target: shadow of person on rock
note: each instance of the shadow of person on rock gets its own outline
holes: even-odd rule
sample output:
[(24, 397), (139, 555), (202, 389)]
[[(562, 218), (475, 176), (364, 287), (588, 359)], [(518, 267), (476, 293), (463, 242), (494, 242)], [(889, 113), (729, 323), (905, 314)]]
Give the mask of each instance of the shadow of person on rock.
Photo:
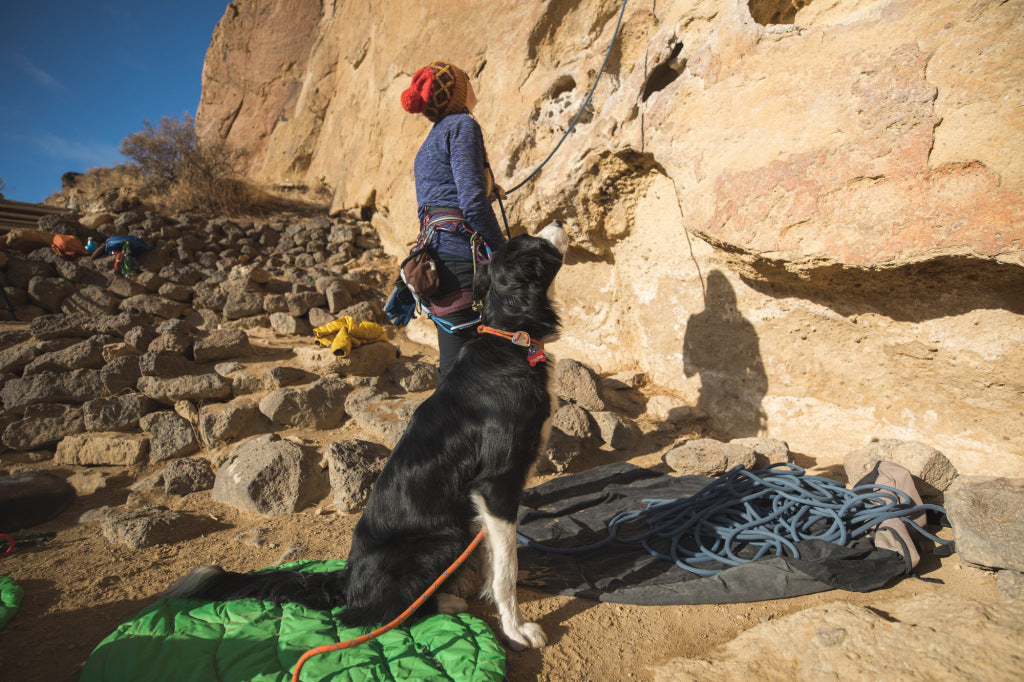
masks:
[(691, 316), (687, 322), (683, 345), (684, 371), (687, 377), (700, 376), (701, 388), (697, 407), (708, 416), (713, 429), (732, 438), (758, 436), (766, 426), (766, 416), (762, 407), (762, 401), (767, 391), (767, 378), (759, 348), (759, 341), (753, 326), (738, 310), (735, 292), (724, 274), (716, 270), (708, 274), (704, 311)]

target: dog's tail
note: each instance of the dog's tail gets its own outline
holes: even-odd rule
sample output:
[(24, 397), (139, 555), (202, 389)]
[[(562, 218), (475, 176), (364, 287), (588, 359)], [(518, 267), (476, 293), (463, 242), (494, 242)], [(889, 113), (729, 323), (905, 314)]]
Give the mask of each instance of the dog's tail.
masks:
[(347, 568), (332, 572), (306, 573), (273, 570), (254, 573), (238, 573), (225, 571), (219, 566), (206, 565), (194, 570), (161, 594), (164, 598), (191, 598), (222, 601), (251, 598), (279, 603), (297, 602), (315, 609), (325, 610), (344, 605), (348, 576)]

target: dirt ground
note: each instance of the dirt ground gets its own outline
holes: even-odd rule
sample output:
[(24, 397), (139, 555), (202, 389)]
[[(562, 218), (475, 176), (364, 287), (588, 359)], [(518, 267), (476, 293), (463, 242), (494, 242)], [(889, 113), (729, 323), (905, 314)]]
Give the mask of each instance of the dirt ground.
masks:
[[(56, 531), (56, 538), (42, 546), (18, 548), (0, 561), (0, 574), (11, 576), (26, 592), (19, 614), (0, 633), (0, 678), (11, 680), (75, 680), (92, 649), (114, 629), (149, 604), (157, 593), (199, 565), (214, 563), (231, 570), (253, 570), (287, 560), (346, 557), (356, 516), (337, 512), (330, 497), (315, 507), (274, 520), (212, 502), (209, 491), (181, 497), (164, 495), (161, 487), (133, 493), (129, 485), (162, 469), (162, 463), (134, 470), (110, 469), (107, 488), (81, 497), (55, 520), (34, 528), (31, 532)], [(570, 680), (651, 680), (654, 668), (676, 657), (702, 657), (755, 625), (797, 611), (838, 600), (886, 611), (886, 604), (907, 596), (934, 592), (984, 599), (998, 599), (993, 575), (961, 564), (957, 556), (941, 559), (926, 556), (917, 572), (928, 581), (909, 576), (885, 589), (866, 594), (833, 591), (794, 599), (727, 605), (645, 607), (600, 603), (520, 589), (525, 616), (542, 624), (550, 643), (544, 649), (508, 653), (508, 677), (512, 682)], [(197, 539), (135, 550), (109, 544), (102, 536), (98, 523), (78, 523), (81, 513), (106, 505), (136, 506), (158, 504), (215, 520), (215, 529)], [(651, 468), (662, 467), (661, 456), (682, 434), (651, 429), (638, 449), (643, 455), (602, 452), (574, 465), (574, 471), (620, 459)], [(25, 456), (9, 452), (0, 458), (0, 467), (15, 471), (40, 469), (70, 476), (73, 467), (55, 468), (50, 461), (30, 463)], [(349, 426), (330, 432), (281, 432), (314, 443), (364, 436)], [(812, 473), (835, 476), (842, 462), (821, 461), (802, 455), (797, 461)], [(469, 609), (497, 630), (494, 608), (474, 600)], [(277, 362), (280, 349), (288, 340), (261, 342), (267, 365)], [(529, 482), (532, 486), (550, 478), (540, 475)]]

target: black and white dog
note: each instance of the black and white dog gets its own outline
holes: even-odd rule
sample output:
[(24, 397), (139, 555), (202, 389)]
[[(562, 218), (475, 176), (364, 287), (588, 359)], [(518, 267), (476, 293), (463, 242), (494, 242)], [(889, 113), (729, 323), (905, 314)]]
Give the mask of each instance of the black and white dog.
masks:
[[(255, 574), (228, 573), (216, 566), (201, 567), (177, 583), (163, 596), (225, 599), (251, 597), (278, 602), (300, 602), (319, 609), (345, 605), (341, 620), (351, 626), (369, 626), (394, 620), (452, 564), (483, 525), (487, 552), (483, 593), (496, 604), (504, 634), (514, 649), (544, 646), (547, 638), (538, 624), (524, 621), (517, 600), (516, 520), (520, 498), (529, 471), (548, 436), (555, 398), (548, 385), (553, 376), (552, 363), (543, 361), (543, 342), (556, 336), (560, 323), (548, 293), (561, 264), (568, 240), (561, 226), (554, 222), (535, 236), (522, 235), (507, 242), (477, 274), (473, 297), (484, 302), (480, 322), (490, 330), (465, 344), (444, 383), (416, 410), (372, 490), (364, 512), (355, 529), (347, 569), (332, 573), (306, 574), (273, 571)], [(417, 615), (465, 610), (466, 602), (452, 595), (438, 594), (426, 602)], [(511, 341), (512, 332), (524, 332)]]

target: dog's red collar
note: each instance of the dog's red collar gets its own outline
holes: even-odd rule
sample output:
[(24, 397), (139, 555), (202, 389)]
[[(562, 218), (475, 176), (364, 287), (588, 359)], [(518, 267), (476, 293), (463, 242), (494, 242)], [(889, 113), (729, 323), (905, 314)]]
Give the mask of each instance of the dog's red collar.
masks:
[(529, 350), (527, 357), (529, 363), (532, 368), (540, 362), (547, 361), (547, 357), (543, 351), (543, 343), (532, 339), (528, 333), (523, 331), (509, 332), (484, 325), (477, 326), (478, 333), (484, 333), (506, 338), (514, 344), (520, 346), (528, 348)]

